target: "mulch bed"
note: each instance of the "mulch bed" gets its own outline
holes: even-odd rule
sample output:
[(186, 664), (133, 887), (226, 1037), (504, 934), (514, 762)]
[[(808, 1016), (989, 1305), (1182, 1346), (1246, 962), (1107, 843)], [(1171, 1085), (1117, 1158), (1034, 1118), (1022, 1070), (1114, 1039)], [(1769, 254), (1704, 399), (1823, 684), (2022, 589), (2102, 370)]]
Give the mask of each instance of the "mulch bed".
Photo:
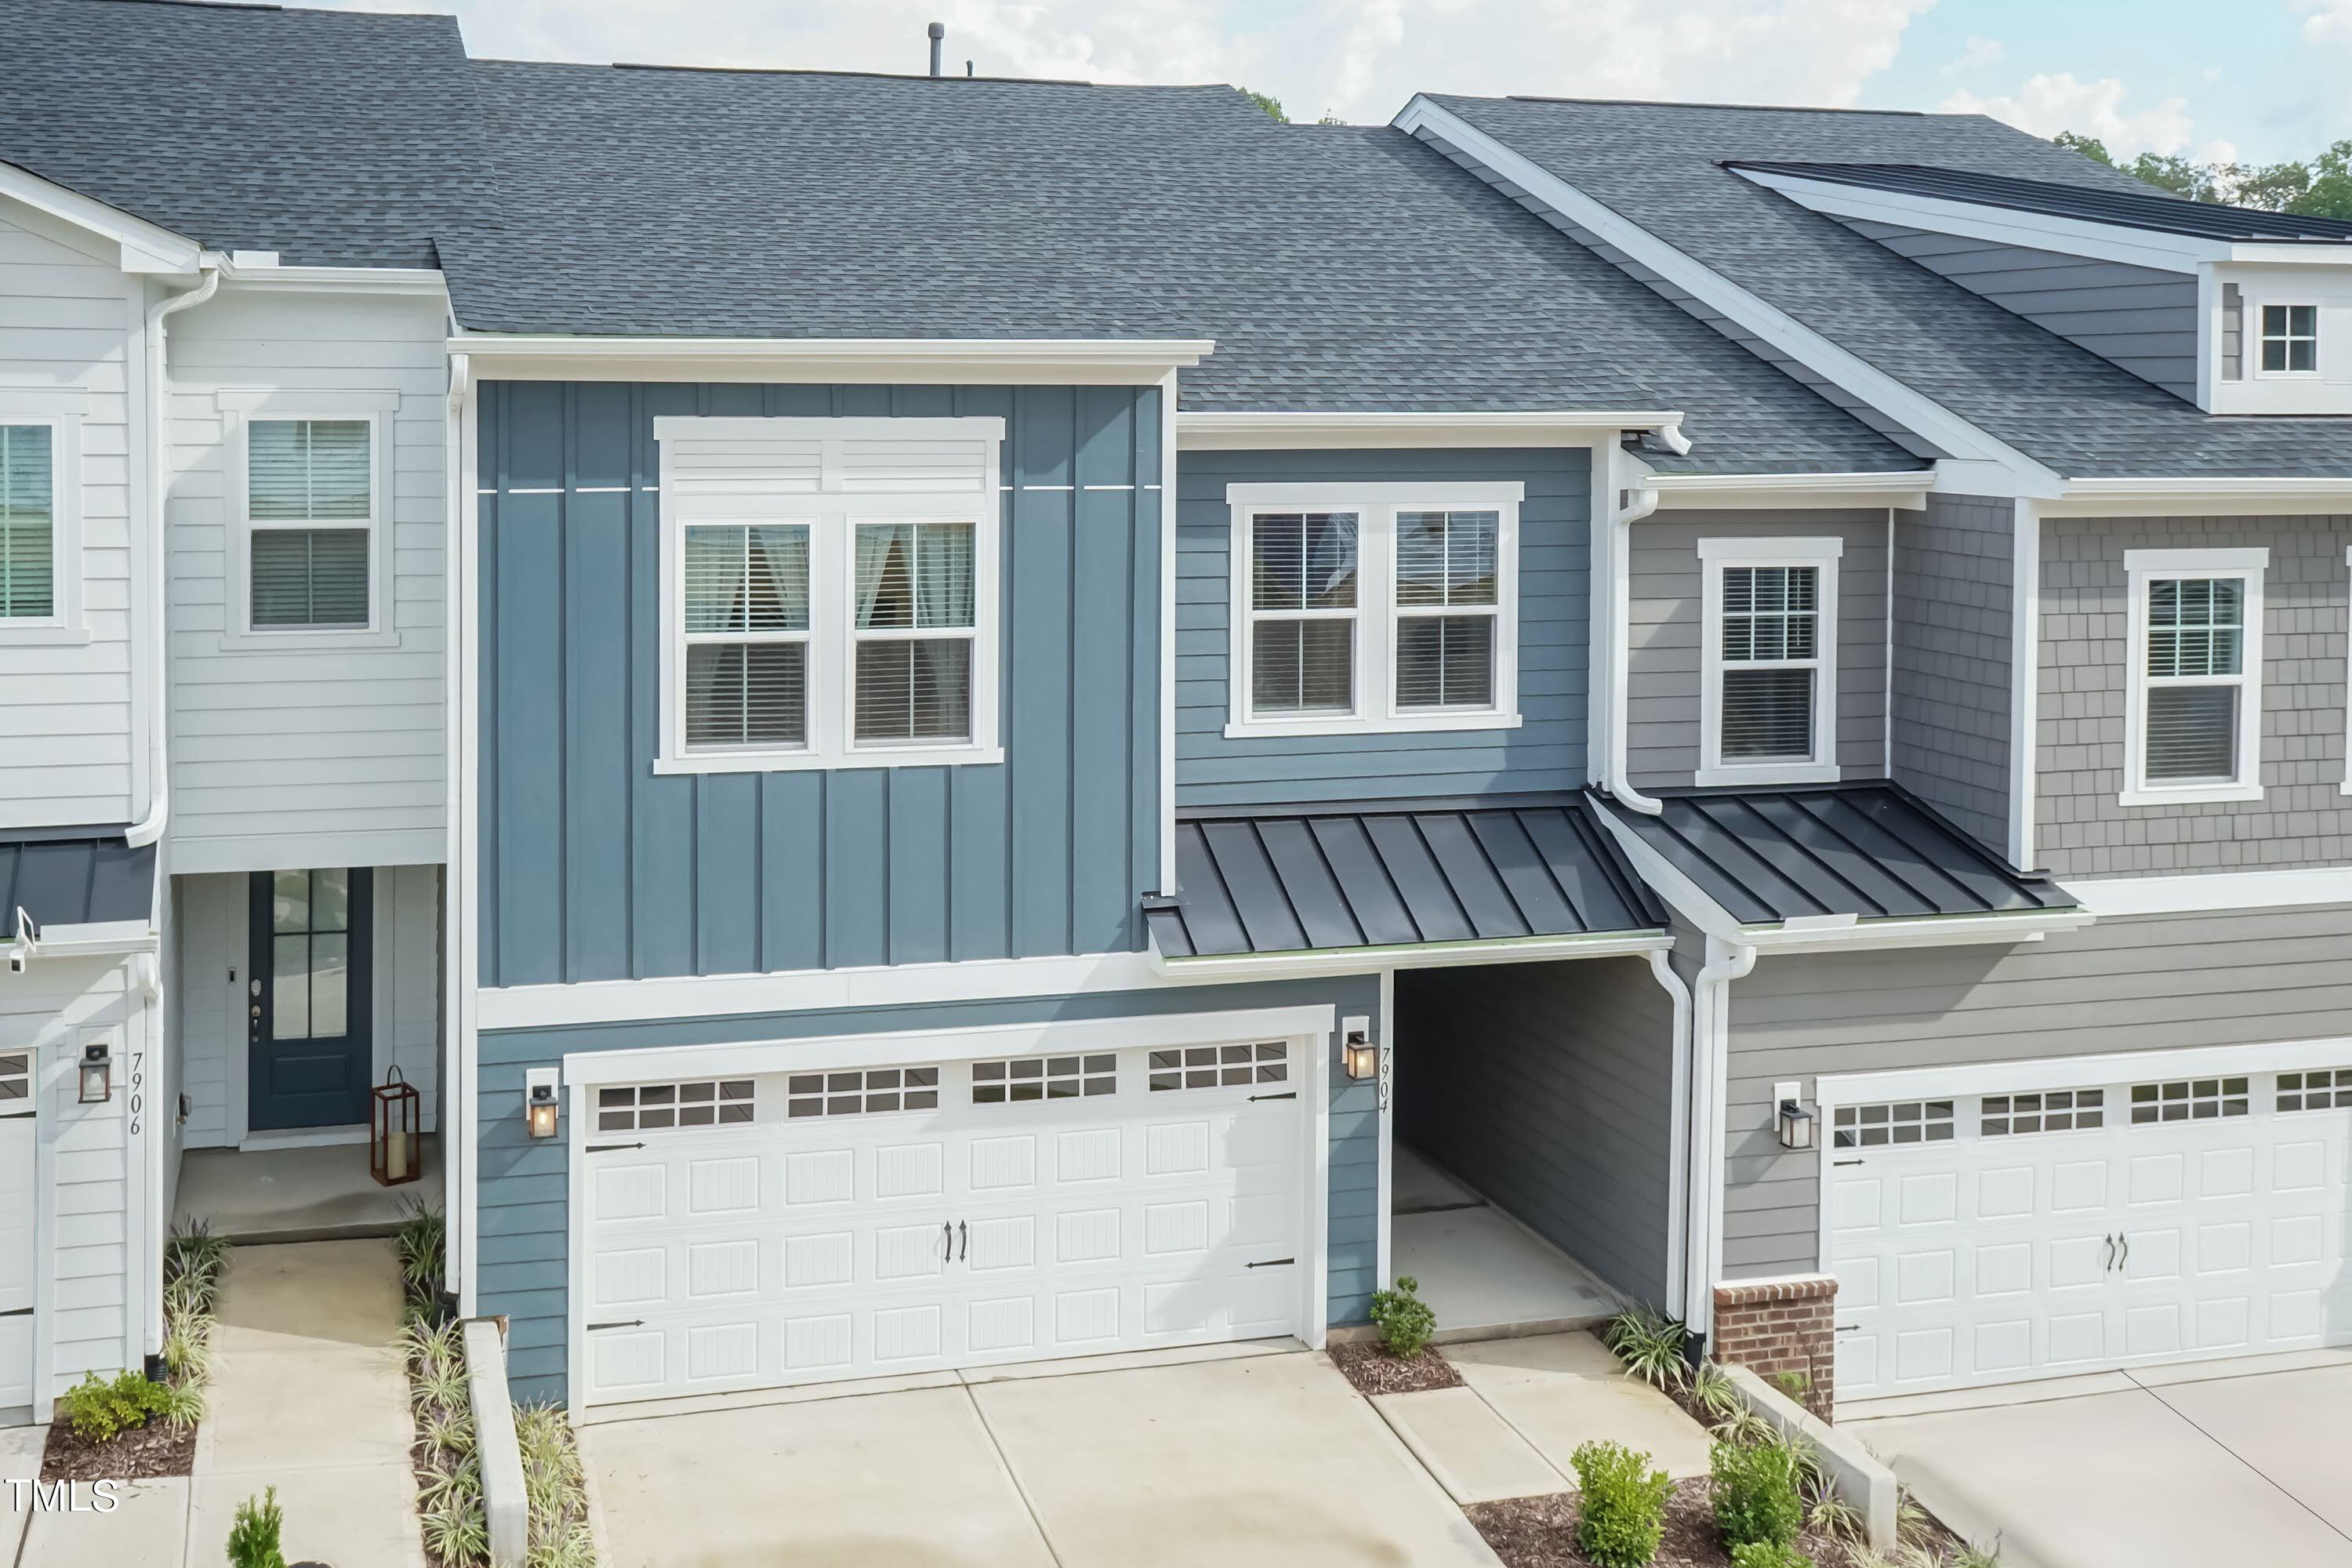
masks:
[(1327, 1353), (1359, 1393), (1367, 1396), (1426, 1391), (1463, 1386), (1463, 1378), (1434, 1346), (1425, 1347), (1415, 1358), (1400, 1359), (1376, 1340), (1329, 1345)]
[(112, 1440), (98, 1444), (85, 1443), (61, 1420), (49, 1428), (39, 1478), (44, 1481), (119, 1479), (190, 1475), (197, 1434), (196, 1426), (173, 1434), (161, 1420), (117, 1435)]
[[(1472, 1505), (1463, 1510), (1507, 1568), (1591, 1568), (1591, 1561), (1576, 1546), (1577, 1505), (1574, 1493), (1560, 1493)], [(1708, 1499), (1708, 1482), (1703, 1478), (1676, 1482), (1665, 1509), (1664, 1537), (1653, 1568), (1727, 1568), (1731, 1558), (1721, 1544)], [(1798, 1541), (1798, 1551), (1824, 1568), (1847, 1561), (1843, 1548), (1827, 1538), (1809, 1533)]]

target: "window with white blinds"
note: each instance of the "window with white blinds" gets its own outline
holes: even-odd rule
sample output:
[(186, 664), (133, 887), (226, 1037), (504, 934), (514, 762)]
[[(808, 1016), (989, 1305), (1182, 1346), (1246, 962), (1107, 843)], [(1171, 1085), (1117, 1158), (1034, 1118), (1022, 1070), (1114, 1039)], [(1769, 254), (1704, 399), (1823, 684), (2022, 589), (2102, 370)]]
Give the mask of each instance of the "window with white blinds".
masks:
[(2249, 787), (2259, 794), (2261, 566), (2241, 559), (2262, 552), (2127, 552), (2127, 574), (2133, 598), (2126, 804), (2145, 804), (2187, 798), (2233, 798)]
[(246, 467), (249, 624), (253, 631), (366, 629), (373, 620), (372, 578), (376, 519), (374, 422), (364, 418), (255, 418), (247, 424)]
[(1408, 484), (1232, 484), (1232, 680), (1228, 735), (1341, 733), (1516, 726), (1516, 585), (1518, 483), (1465, 484), (1436, 491)]
[(1702, 540), (1699, 548), (1706, 574), (1700, 782), (1798, 782), (1833, 777), (1836, 565), (1843, 545), (1836, 540)]
[(48, 425), (0, 423), (0, 621), (48, 621), (59, 613), (56, 566), (58, 555), (54, 433)]
[(664, 688), (671, 696), (657, 772), (708, 772), (1001, 761), (997, 737), (999, 453), (1004, 422), (992, 418), (785, 418), (664, 416), (654, 421), (663, 470)]

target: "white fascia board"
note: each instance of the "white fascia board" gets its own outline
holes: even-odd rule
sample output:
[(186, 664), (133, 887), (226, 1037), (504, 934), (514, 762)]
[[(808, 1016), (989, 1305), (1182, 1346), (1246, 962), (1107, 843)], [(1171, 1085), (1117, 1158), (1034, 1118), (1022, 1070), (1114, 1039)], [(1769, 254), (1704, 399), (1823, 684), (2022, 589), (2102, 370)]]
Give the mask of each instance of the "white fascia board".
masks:
[(154, 950), (158, 945), (158, 936), (150, 921), (138, 920), (45, 926), (33, 953), (32, 963), (37, 969), (43, 961), (74, 957), (119, 955)]
[(1589, 446), (1596, 432), (1678, 429), (1687, 416), (1678, 410), (1604, 410), (1444, 411), (1179, 411), (1176, 419), (1178, 447), (1183, 450), (1303, 449), (1307, 448)]
[(166, 228), (44, 179), (16, 166), (0, 163), (0, 194), (119, 246), (121, 270), (133, 274), (192, 274), (197, 271), (205, 255), (201, 244)]
[(1825, 1075), (1815, 1079), (1815, 1100), (1822, 1108), (1927, 1096), (2031, 1092), (2081, 1087), (2095, 1087), (2147, 1078), (2178, 1078), (2341, 1067), (2352, 1047), (2352, 1039), (2334, 1037), (2213, 1047), (2195, 1047)]
[(2226, 259), (2234, 263), (2295, 266), (2352, 266), (2352, 243), (2325, 244), (2256, 242), (2241, 241), (2229, 244)]
[(2151, 877), (2069, 879), (2061, 886), (2098, 917), (2225, 911), (2317, 905), (2352, 904), (2352, 866)]
[(445, 276), (436, 268), (416, 268), (311, 266), (242, 265), (227, 260), (222, 266), (225, 283), (233, 288), (266, 289), (282, 292), (401, 294), (446, 300), (447, 292)]
[(1738, 940), (1766, 953), (1803, 952), (2036, 942), (2053, 932), (2074, 930), (2095, 923), (2095, 914), (2089, 910), (2062, 910), (1967, 917), (1962, 915), (1864, 921), (1835, 928), (1810, 927), (1792, 921), (1779, 924), (1743, 926)]
[(780, 1071), (816, 1062), (845, 1068), (907, 1061), (1177, 1046), (1274, 1037), (1311, 1040), (1328, 1037), (1336, 1026), (1336, 1008), (1319, 1005), (1253, 1010), (1160, 1014), (1115, 1018), (960, 1026), (947, 1028), (568, 1053), (563, 1058), (562, 1080), (576, 1085), (656, 1079), (689, 1070), (698, 1074), (745, 1074)]
[(1419, 95), (1391, 122), (1410, 134), (1427, 130), (1677, 289), (1743, 326), (1759, 339), (1957, 458), (1996, 463), (2011, 473), (2011, 482), (2038, 494), (2057, 494), (2061, 479), (2056, 473), (1683, 252), (1488, 134)]
[(1663, 931), (1425, 944), (1410, 944), (1242, 955), (1159, 959), (1160, 973), (1170, 983), (1271, 980), (1381, 971), (1633, 955), (1671, 949), (1672, 940)]
[[(2226, 516), (2352, 512), (2352, 477), (2273, 477), (2083, 478), (2070, 481), (2062, 496), (2041, 504), (2043, 516), (2083, 517), (2151, 515), (2196, 515)], [(2345, 439), (2352, 442), (2352, 419), (2347, 419)]]
[(2191, 275), (2200, 262), (2229, 259), (2231, 243), (1947, 198), (1881, 190), (1774, 171), (1738, 168), (1732, 172), (1825, 216), (1853, 218)]
[(832, 339), (613, 337), (461, 332), (448, 340), (449, 351), (472, 356), (475, 375), (487, 379), (533, 380), (633, 379), (637, 380), (931, 382), (962, 384), (1157, 384), (1171, 370), (1194, 366), (1215, 348), (1212, 339)]
[(1937, 476), (1932, 469), (1911, 472), (1780, 474), (1660, 474), (1644, 480), (1645, 487), (1657, 492), (1661, 510), (1831, 508), (1923, 510)]

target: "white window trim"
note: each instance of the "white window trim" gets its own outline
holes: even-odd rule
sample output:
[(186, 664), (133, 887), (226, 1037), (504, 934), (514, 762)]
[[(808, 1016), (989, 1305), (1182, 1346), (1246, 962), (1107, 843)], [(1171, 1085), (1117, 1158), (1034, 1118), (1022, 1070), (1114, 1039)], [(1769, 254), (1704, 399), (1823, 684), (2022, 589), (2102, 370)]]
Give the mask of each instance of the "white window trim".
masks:
[[(2347, 652), (2346, 671), (2347, 694), (2347, 737), (2352, 737), (2352, 637), (2347, 637)], [(2339, 784), (2339, 793), (2352, 797), (2352, 740), (2347, 740), (2345, 776)], [(2352, 546), (2347, 546), (2345, 553), (2348, 577), (2352, 577)]]
[(0, 398), (0, 426), (45, 426), (50, 431), (51, 500), (52, 615), (41, 617), (0, 617), (0, 646), (87, 644), (92, 639), (84, 614), (83, 580), (81, 413), (58, 411), (53, 402), (38, 412), (10, 398)]
[[(1694, 779), (1697, 785), (1784, 784), (1837, 782), (1842, 775), (1837, 758), (1837, 671), (1840, 627), (1839, 572), (1844, 540), (1835, 537), (1808, 538), (1702, 538), (1696, 545), (1703, 580), (1701, 620), (1700, 763)], [(1726, 569), (1754, 566), (1812, 566), (1818, 570), (1818, 652), (1811, 759), (1804, 762), (1726, 763), (1721, 754), (1722, 687), (1726, 666), (1721, 655), (1722, 582)]]
[[(1517, 728), (1518, 580), (1518, 514), (1526, 486), (1517, 480), (1450, 483), (1239, 483), (1227, 485), (1229, 609), (1227, 738), (1483, 731)], [(1259, 715), (1253, 710), (1249, 649), (1252, 525), (1259, 511), (1347, 510), (1359, 518), (1354, 709), (1347, 714)], [(1496, 510), (1497, 514), (1495, 702), (1485, 709), (1399, 709), (1394, 693), (1396, 515), (1402, 510)]]
[[(394, 426), (399, 400), (397, 393), (358, 395), (223, 392), (215, 400), (220, 413), (227, 500), (225, 623), (219, 644), (223, 650), (287, 651), (397, 647), (402, 639), (393, 623)], [(248, 426), (252, 421), (362, 421), (370, 425), (371, 511), (366, 522), (254, 524), (250, 508)], [(255, 628), (251, 622), (251, 536), (257, 529), (365, 526), (369, 532), (369, 621), (363, 628)]]
[[(678, 774), (1002, 763), (999, 711), (1003, 620), (1001, 603), (1002, 451), (1006, 424), (1001, 417), (768, 417), (663, 416), (654, 420), (660, 466), (659, 574), (661, 721), (656, 773)], [(726, 525), (804, 524), (809, 527), (810, 603), (807, 742), (803, 747), (695, 751), (687, 748), (683, 611), (684, 528), (705, 523)], [(970, 742), (856, 745), (851, 731), (855, 706), (854, 616), (856, 552), (850, 542), (858, 522), (969, 522), (974, 529), (974, 616)], [(756, 426), (764, 437), (822, 442), (824, 478), (816, 492), (680, 499), (670, 479), (668, 437), (719, 434), (727, 426)], [(844, 492), (838, 486), (845, 442), (892, 438), (984, 440), (988, 456), (984, 489), (967, 493)]]
[[(2312, 381), (2320, 379), (2324, 366), (2321, 324), (2326, 313), (2317, 299), (2255, 295), (2242, 289), (2245, 303), (2246, 318), (2242, 335), (2247, 379), (2275, 381)], [(2307, 371), (2266, 370), (2263, 367), (2263, 312), (2265, 307), (2292, 309), (2298, 306), (2314, 310), (2313, 368)], [(2302, 341), (2292, 335), (2284, 341)]]
[[(2130, 550), (2126, 554), (2129, 616), (2125, 688), (2125, 769), (2119, 802), (2124, 806), (2158, 806), (2219, 802), (2260, 801), (2264, 795), (2260, 769), (2263, 731), (2263, 578), (2270, 554), (2267, 548)], [(2236, 778), (2229, 782), (2152, 785), (2145, 780), (2145, 720), (2147, 687), (2148, 588), (2154, 579), (2235, 577), (2244, 583), (2242, 673), (2235, 682), (2241, 691)]]

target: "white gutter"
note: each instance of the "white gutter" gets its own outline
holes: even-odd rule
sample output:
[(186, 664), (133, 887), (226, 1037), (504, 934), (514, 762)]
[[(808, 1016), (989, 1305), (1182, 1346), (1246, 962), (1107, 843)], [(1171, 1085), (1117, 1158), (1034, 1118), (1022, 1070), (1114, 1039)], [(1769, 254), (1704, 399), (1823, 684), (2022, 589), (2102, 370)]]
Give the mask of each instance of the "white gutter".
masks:
[(1670, 447), (1682, 439), (1678, 429), (1686, 416), (1678, 410), (1405, 411), (1192, 410), (1180, 413), (1176, 423), (1181, 446), (1188, 449), (1291, 449), (1324, 447), (1465, 447), (1582, 445), (1597, 431), (1656, 430)]
[(1693, 1011), (1691, 991), (1672, 965), (1672, 951), (1658, 949), (1646, 954), (1654, 979), (1668, 994), (1672, 1005), (1672, 1058), (1669, 1105), (1680, 1110), (1670, 1117), (1668, 1242), (1666, 1302), (1680, 1302), (1685, 1297), (1690, 1229), (1688, 1159), (1692, 1138), (1690, 1121), (1693, 1055), (1692, 1029)]
[(1691, 1192), (1684, 1319), (1691, 1332), (1703, 1336), (1712, 1333), (1712, 1285), (1722, 1270), (1724, 1194), (1726, 1159), (1725, 1110), (1727, 1101), (1730, 984), (1751, 973), (1759, 954), (1756, 947), (1711, 935), (1706, 938), (1706, 961), (1692, 991), (1692, 1031), (1695, 1081), (1700, 1088), (1692, 1103), (1689, 1167)]
[(446, 952), (444, 1005), (448, 1056), (440, 1111), (446, 1175), (446, 1285), (458, 1292), (462, 1311), (472, 1311), (475, 1297), (478, 1032), (479, 1028), (477, 872), (473, 846), (474, 694), (470, 679), (478, 626), (472, 569), (478, 546), (478, 485), (469, 463), (470, 413), (477, 388), (468, 354), (450, 353), (446, 399), (445, 647), (446, 847), (442, 892)]
[(170, 716), (168, 531), (166, 502), (171, 469), (165, 319), (211, 298), (220, 286), (221, 274), (216, 261), (208, 256), (202, 260), (203, 277), (194, 289), (167, 297), (149, 308), (146, 317), (146, 351), (148, 355), (150, 555), (152, 714), (149, 807), (146, 816), (126, 831), (126, 843), (134, 847), (157, 843), (167, 828), (169, 811), (168, 734)]
[[(1663, 803), (1638, 791), (1630, 782), (1630, 563), (1633, 524), (1655, 511), (1660, 499), (1652, 476), (1626, 459), (1621, 447), (1612, 440), (1605, 449), (1610, 473), (1605, 493), (1608, 505), (1606, 566), (1609, 576), (1605, 647), (1608, 668), (1603, 673), (1608, 695), (1608, 732), (1601, 782), (1612, 799), (1630, 809), (1654, 816), (1663, 812)], [(1659, 433), (1670, 450), (1686, 454), (1690, 446), (1677, 429)], [(1622, 510), (1617, 503), (1621, 475), (1631, 483), (1632, 499)]]
[(1425, 944), (1404, 944), (1214, 956), (1166, 958), (1152, 950), (1153, 967), (1167, 983), (1279, 979), (1317, 975), (1355, 973), (1384, 967), (1423, 968), (1647, 954), (1661, 955), (1672, 946), (1672, 939), (1661, 931), (1545, 937), (1541, 936)]

